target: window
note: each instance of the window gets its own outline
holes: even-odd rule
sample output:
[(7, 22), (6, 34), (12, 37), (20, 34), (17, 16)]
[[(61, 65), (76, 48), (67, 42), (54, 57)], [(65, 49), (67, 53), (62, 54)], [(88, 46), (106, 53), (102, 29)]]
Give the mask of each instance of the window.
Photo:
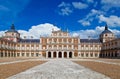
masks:
[(29, 53), (26, 53), (26, 56), (29, 57)]
[(84, 57), (84, 54), (82, 52), (81, 56)]
[(31, 45), (31, 47), (34, 47), (34, 45)]
[(95, 57), (99, 56), (97, 55), (99, 54), (95, 53)]
[(93, 53), (91, 53), (90, 56), (93, 57)]
[(57, 39), (55, 37), (54, 42), (57, 42)]
[(88, 57), (88, 53), (86, 53), (86, 57)]
[(39, 55), (37, 52), (36, 54), (37, 58)]
[(68, 39), (69, 43), (71, 43), (71, 39)]
[(104, 35), (107, 36), (107, 34)]
[(66, 42), (66, 39), (64, 39), (64, 42)]
[(26, 46), (29, 47), (29, 45)]
[(24, 53), (22, 53), (22, 56), (24, 56)]
[(66, 45), (63, 46), (66, 47)]
[(59, 39), (59, 42), (62, 42), (62, 39)]
[(21, 46), (24, 47), (24, 45)]
[(15, 33), (12, 33), (12, 37), (14, 34)]

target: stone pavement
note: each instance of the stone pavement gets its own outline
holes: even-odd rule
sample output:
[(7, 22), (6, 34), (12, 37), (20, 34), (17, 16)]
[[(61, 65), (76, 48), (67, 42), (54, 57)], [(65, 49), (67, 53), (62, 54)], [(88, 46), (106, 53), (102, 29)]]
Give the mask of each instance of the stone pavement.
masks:
[(75, 63), (69, 60), (65, 59), (55, 59), (51, 60), (41, 65), (39, 65), (28, 70), (13, 76), (12, 76), (7, 79), (110, 79), (110, 78), (104, 75), (97, 72), (91, 70)]

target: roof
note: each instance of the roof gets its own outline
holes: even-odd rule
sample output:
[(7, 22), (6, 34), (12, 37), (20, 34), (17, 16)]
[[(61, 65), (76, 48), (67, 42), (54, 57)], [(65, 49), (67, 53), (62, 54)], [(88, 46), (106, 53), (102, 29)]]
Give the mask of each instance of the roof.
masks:
[(13, 25), (12, 23), (11, 28), (6, 32), (13, 32), (18, 33), (15, 29), (14, 23)]
[(83, 43), (100, 43), (102, 42), (98, 39), (80, 39), (80, 42)]
[(39, 43), (40, 41), (40, 39), (22, 39), (18, 42), (23, 43)]
[(108, 28), (107, 24), (106, 23), (105, 30), (100, 34), (111, 33), (112, 33)]

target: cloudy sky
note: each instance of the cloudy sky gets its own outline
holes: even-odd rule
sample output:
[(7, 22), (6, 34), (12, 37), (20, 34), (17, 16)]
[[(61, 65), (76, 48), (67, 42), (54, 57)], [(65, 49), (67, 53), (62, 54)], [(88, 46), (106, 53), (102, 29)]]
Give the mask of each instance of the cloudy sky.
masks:
[(28, 36), (28, 38), (31, 36), (35, 37), (33, 38), (38, 38), (42, 35), (48, 35), (50, 34), (52, 29), (59, 30), (59, 29), (66, 30), (68, 29), (71, 35), (75, 36), (79, 34), (80, 38), (88, 38), (88, 36), (91, 36), (92, 38), (96, 38), (100, 37), (98, 35), (104, 30), (104, 26), (107, 24), (110, 30), (118, 36), (120, 35), (120, 1), (118, 0), (0, 0), (0, 35), (1, 37), (3, 33), (10, 28), (11, 24), (14, 23), (17, 30), (21, 33), (21, 37), (26, 36)]

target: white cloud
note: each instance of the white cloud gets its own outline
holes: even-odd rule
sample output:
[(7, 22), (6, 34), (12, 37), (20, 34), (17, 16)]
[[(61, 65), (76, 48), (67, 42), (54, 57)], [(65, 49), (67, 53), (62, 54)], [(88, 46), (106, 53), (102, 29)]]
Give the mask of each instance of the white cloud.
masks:
[(120, 8), (120, 1), (118, 0), (102, 0), (101, 3), (102, 5), (103, 3), (102, 10), (103, 8), (106, 12), (107, 11), (112, 8)]
[(4, 36), (5, 31), (0, 31), (0, 37)]
[(51, 34), (53, 28), (55, 30), (59, 30), (59, 28), (58, 27), (53, 25), (54, 24), (46, 23), (45, 24), (41, 24), (34, 26), (31, 27), (28, 31), (22, 30), (18, 30), (18, 31), (21, 35), (22, 39), (24, 36), (29, 36), (27, 37), (33, 36), (35, 38), (39, 38), (41, 36), (47, 36)]
[(90, 26), (92, 21), (97, 18), (98, 18), (99, 15), (104, 14), (106, 13), (103, 12), (98, 10), (92, 9), (90, 12), (90, 14), (89, 12), (87, 16), (86, 14), (86, 17), (82, 19), (78, 20), (78, 22), (82, 24), (84, 26)]
[(91, 38), (99, 38), (99, 34), (104, 30), (104, 27), (97, 26), (95, 29), (93, 29), (81, 30), (73, 32), (72, 33), (74, 36), (74, 33), (79, 35), (81, 37), (79, 38), (86, 39), (87, 39), (89, 35)]
[[(47, 23), (43, 23), (45, 24), (41, 24), (33, 26), (27, 31), (25, 30), (18, 30), (19, 34), (20, 32), (20, 37), (23, 38), (24, 38), (25, 35), (27, 38), (30, 38), (32, 35), (34, 39), (35, 38), (39, 39), (41, 35), (42, 36), (49, 36), (51, 33), (53, 28), (55, 31), (60, 29), (58, 27), (53, 25), (54, 24)], [(3, 34), (4, 36), (5, 31), (0, 31), (0, 38)]]
[(70, 15), (73, 11), (71, 7), (71, 4), (63, 2), (58, 5), (59, 11), (57, 12), (61, 15)]
[[(80, 36), (80, 38), (85, 39), (89, 38), (87, 37), (90, 36), (92, 38), (97, 38), (95, 39), (99, 38), (99, 36), (102, 32), (102, 30), (103, 32), (105, 27), (103, 26), (98, 26), (94, 29), (81, 30), (72, 32), (71, 31), (71, 35), (74, 36)], [(120, 31), (115, 29), (108, 29), (110, 30), (117, 36), (119, 36), (120, 35)]]
[(87, 0), (88, 3), (94, 3), (94, 0)]
[(70, 6), (70, 4), (68, 3), (63, 2), (59, 4), (58, 7), (63, 7)]
[(108, 17), (103, 16), (105, 15), (100, 15), (99, 18), (100, 22), (106, 22), (109, 26), (114, 27), (115, 27), (119, 26), (120, 28), (120, 17), (112, 15)]
[[(59, 28), (58, 27), (53, 25), (54, 24), (46, 23), (45, 24), (41, 24), (34, 26), (31, 27), (28, 31), (24, 30), (19, 30), (17, 31), (21, 34), (21, 38), (23, 38), (25, 36), (28, 38), (30, 38), (32, 35), (35, 40), (36, 38), (39, 39), (41, 35), (42, 36), (49, 36), (51, 33), (53, 28), (55, 30), (59, 30)], [(104, 26), (98, 26), (94, 29), (90, 29), (84, 30), (74, 31), (70, 32), (70, 35), (73, 36), (81, 36), (79, 37), (83, 39), (84, 38), (88, 38), (89, 35), (91, 38), (99, 38), (100, 33), (103, 31), (104, 31)], [(120, 36), (120, 31), (116, 29), (108, 29), (111, 30), (116, 36)], [(5, 31), (0, 31), (0, 37), (3, 35)]]
[(64, 7), (66, 8), (62, 8), (59, 13), (61, 15), (68, 15), (72, 13), (72, 10), (68, 7)]
[(72, 6), (73, 4), (74, 8), (79, 9), (85, 9), (89, 6), (88, 5), (80, 2), (72, 2)]
[(90, 24), (91, 26), (90, 21), (81, 20), (77, 21), (82, 24), (84, 26), (90, 26)]

